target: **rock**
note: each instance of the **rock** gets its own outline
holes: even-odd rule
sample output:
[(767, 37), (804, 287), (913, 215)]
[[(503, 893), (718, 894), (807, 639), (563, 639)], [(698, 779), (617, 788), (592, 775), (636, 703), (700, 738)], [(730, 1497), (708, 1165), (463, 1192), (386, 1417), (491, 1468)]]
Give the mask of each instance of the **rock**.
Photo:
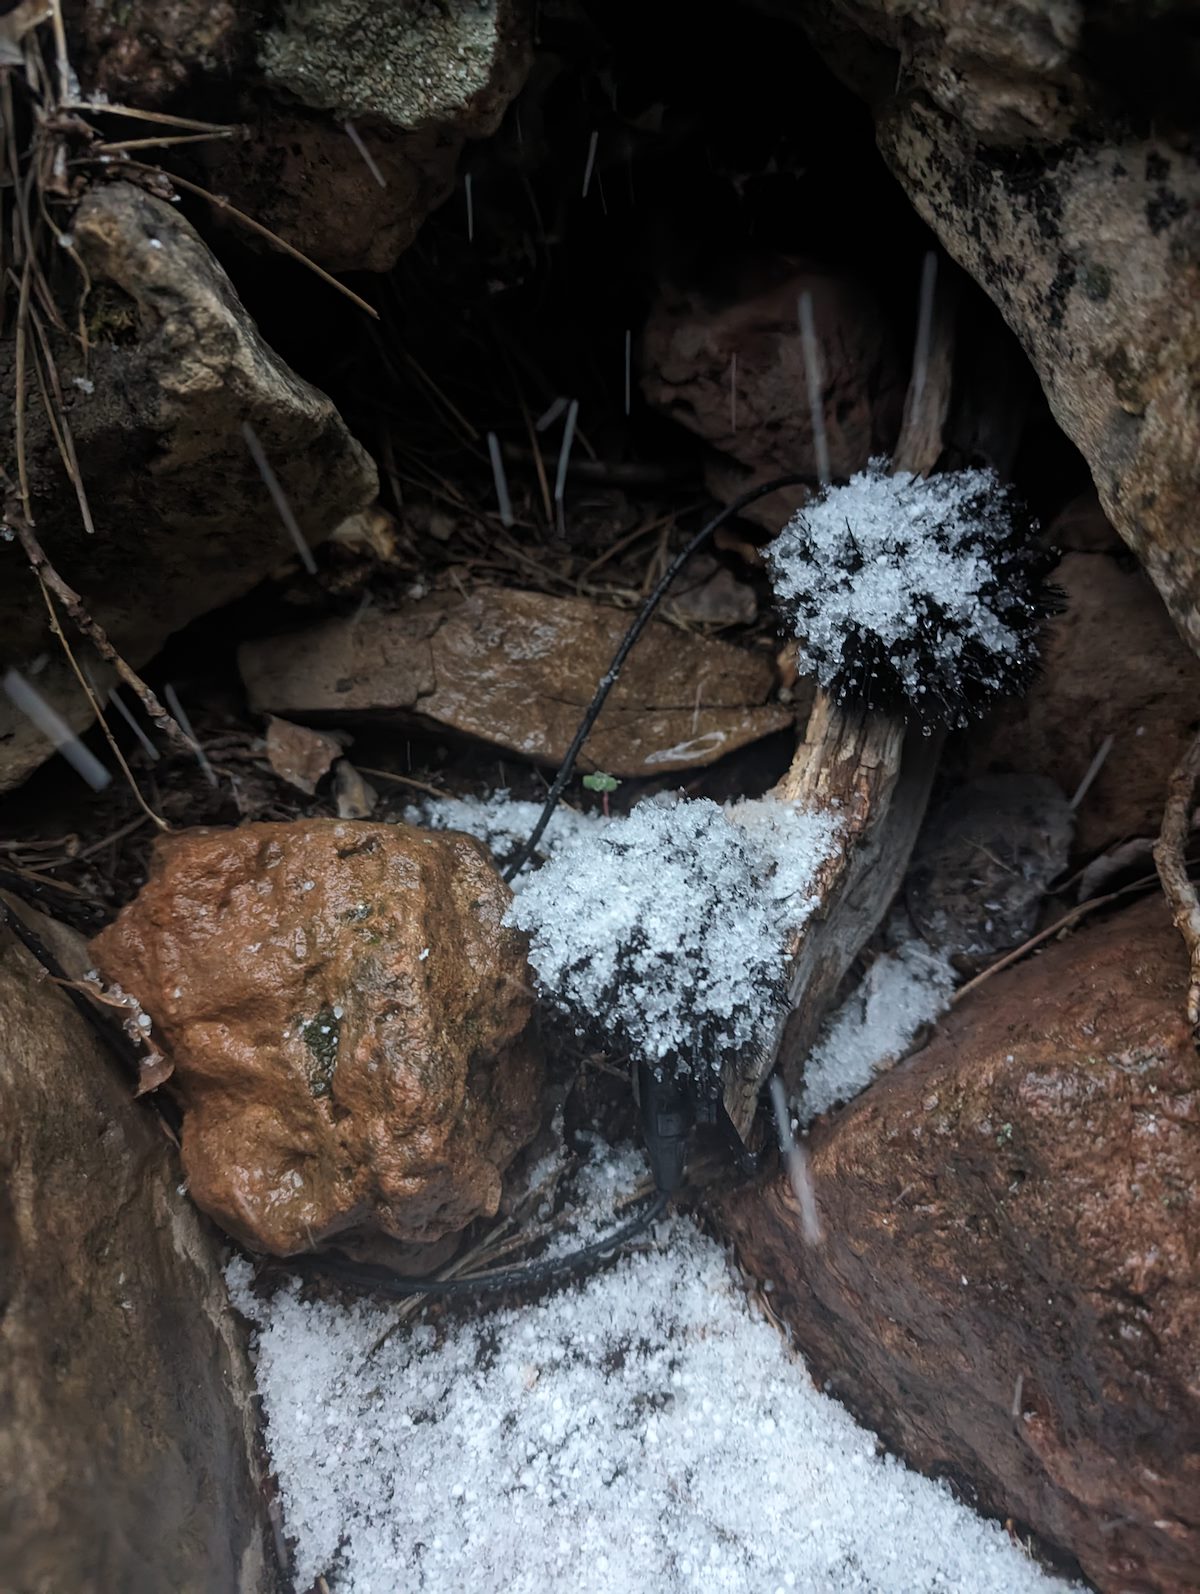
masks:
[(533, 58), (526, 9), (516, 0), (488, 0), (471, 5), (415, 6), (408, 0), (294, 0), (278, 13), (259, 41), (259, 60), (268, 83), (306, 105), (352, 116), (369, 116), (410, 131), (436, 126), (456, 128), (471, 137), (486, 137), (497, 130), (510, 101), (520, 90)]
[(1182, 756), (1200, 713), (1200, 665), (1180, 640), (1160, 600), (1144, 576), (1104, 554), (1071, 553), (1064, 558), (1050, 579), (1066, 593), (1066, 611), (1045, 626), (1042, 670), (1023, 702), (1003, 707), (970, 741), (969, 766), (974, 772), (1008, 770), (1036, 772), (1052, 779), (1068, 797), (1073, 796), (1107, 735), (1114, 738), (1110, 752), (1076, 812), (1076, 848), (1085, 855), (1132, 836), (1158, 832), (1170, 771)]
[[(867, 287), (849, 278), (787, 265), (747, 270), (734, 295), (717, 299), (694, 289), (666, 292), (652, 310), (644, 333), (642, 389), (649, 403), (703, 438), (727, 459), (715, 461), (708, 484), (726, 500), (760, 481), (786, 472), (816, 471), (811, 415), (806, 399), (806, 372), (797, 309), (800, 294), (811, 292), (824, 372), (824, 410), (833, 475), (847, 476), (895, 445), (904, 389), (886, 319)], [(736, 409), (730, 401), (736, 355)], [(769, 528), (778, 530), (780, 496)], [(794, 505), (803, 500), (802, 491), (786, 500)]]
[(1063, 791), (1045, 776), (1003, 775), (982, 777), (957, 788), (926, 821), (905, 884), (905, 901), (913, 924), (930, 947), (968, 972), (1026, 940), (1034, 931), (1042, 901), (1052, 881), (1066, 869), (1074, 819)]
[(1014, 1519), (1075, 1558), (1101, 1591), (1194, 1592), (1200, 1556), (1200, 1394), (1194, 1372), (1200, 1289), (1195, 1236), (1200, 1184), (1198, 1060), (1184, 1016), (1186, 959), (1163, 902), (1156, 896), (986, 981), (949, 1017), (933, 1042), (815, 1130), (809, 1152), (826, 1242), (816, 1249), (800, 1243), (797, 1205), (784, 1175), (736, 1191), (722, 1204), (721, 1219), (752, 1275), (773, 1281), (772, 1304), (821, 1380), (921, 1470), (956, 1480), (985, 1511)]
[[(204, 147), (205, 183), (329, 271), (388, 271), (412, 243), (426, 217), (452, 195), (464, 134), (437, 125), (411, 133), (377, 122), (355, 123), (355, 132), (369, 154), (369, 161), (343, 125), (312, 111), (268, 105), (253, 107), (253, 136), (246, 142), (220, 142)], [(226, 224), (245, 242), (246, 230), (233, 220)]]
[[(39, 402), (30, 402), (29, 438), (32, 503), (39, 536), (62, 576), (80, 591), (91, 613), (131, 664), (140, 665), (189, 620), (242, 594), (295, 552), (246, 448), (240, 427), (249, 421), (277, 473), (307, 540), (314, 544), (374, 498), (375, 469), (326, 397), (302, 381), (264, 344), (220, 267), (185, 218), (169, 204), (127, 183), (114, 183), (86, 195), (73, 222), (74, 245), (90, 274), (93, 289), (86, 303), (92, 349), (86, 371), (73, 343), (56, 348), (65, 405), (97, 531), (87, 535)], [(50, 652), (37, 687), (77, 730), (90, 722), (90, 709), (47, 631), (45, 611), (19, 545), (0, 546), (1, 661), (24, 669), (32, 658)], [(49, 755), (49, 744), (0, 697), (0, 791), (15, 784)], [(12, 350), (0, 344), (0, 386)]]
[[(131, 1102), (130, 1089), (84, 1022), (6, 931), (0, 930), (0, 1248), (0, 1470), (5, 1480), (0, 1516), (4, 1587), (18, 1594), (158, 1594), (267, 1594), (276, 1588), (262, 1481), (255, 1459), (255, 1395), (242, 1341), (230, 1311), (213, 1234), (183, 1193), (176, 1158), (152, 1111)], [(59, 931), (55, 950), (78, 973), (87, 965)], [(50, 940), (44, 921), (35, 930)]]
[(274, 774), (308, 795), (313, 795), (317, 786), (344, 751), (343, 738), (311, 729), (271, 715), (267, 722), (266, 749), (268, 761)]
[[(387, 614), (371, 608), (353, 619), (329, 621), (306, 631), (245, 644), (238, 657), (251, 704), (258, 710), (296, 716), (397, 714), (492, 742), (540, 763), (558, 766), (631, 619), (628, 613), (581, 599), (565, 599), (509, 589), (482, 589), (463, 600), (439, 595)], [(658, 776), (704, 765), (792, 723), (792, 710), (769, 700), (774, 678), (770, 658), (652, 622), (632, 653), (583, 752), (595, 767), (623, 778)]]
[(452, 833), (437, 835), (405, 826), (316, 819), (164, 837), (140, 895), (92, 943), (100, 971), (138, 997), (175, 1065), (174, 1082), (185, 1108), (182, 1159), (195, 1203), (250, 1247), (282, 1255), (314, 1248), (341, 1236), (378, 1232), (409, 1242), (431, 1242), (498, 1208), (503, 1170), (538, 1128), (539, 1057), (527, 1031), (533, 996), (521, 938), (499, 926), (510, 897), (479, 842)]
[(1197, 237), (1200, 166), (1194, 139), (1194, 13), (1188, 4), (1167, 1), (1148, 16), (1114, 1), (1070, 8), (1043, 0), (1004, 10), (972, 0), (950, 7), (923, 0), (899, 7), (888, 0), (774, 0), (769, 9), (799, 21), (837, 72), (872, 103), (881, 153), (945, 248), (987, 291), (1024, 345), (1059, 423), (1089, 464), (1106, 515), (1147, 568), (1192, 649), (1200, 649), (1200, 544), (1194, 534), (1194, 508), (1200, 488), (1200, 290)]
[(146, 108), (161, 106), (199, 79), (230, 74), (244, 48), (236, 0), (127, 0), (122, 4), (73, 7), (68, 18), (73, 63), (92, 94), (103, 101)]
[(751, 624), (758, 615), (758, 599), (753, 588), (735, 577), (731, 570), (709, 555), (696, 555), (681, 572), (664, 607), (670, 617), (696, 625), (719, 628)]

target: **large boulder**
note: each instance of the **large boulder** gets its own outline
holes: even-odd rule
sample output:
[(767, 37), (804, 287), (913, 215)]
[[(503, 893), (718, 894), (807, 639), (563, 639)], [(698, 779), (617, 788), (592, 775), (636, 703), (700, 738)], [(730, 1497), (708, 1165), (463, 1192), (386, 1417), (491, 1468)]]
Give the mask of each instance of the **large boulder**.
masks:
[(1200, 1389), (1196, 1374), (1200, 1279), (1196, 1216), (1200, 1200), (1200, 1073), (1184, 1009), (1187, 959), (1164, 905), (1156, 896), (987, 981), (946, 1020), (933, 1042), (815, 1130), (809, 1146), (824, 1243), (805, 1245), (792, 1187), (779, 1175), (733, 1192), (719, 1214), (750, 1273), (773, 1282), (770, 1300), (819, 1376), (920, 1470), (953, 1478), (986, 1510), (1025, 1525), (1077, 1560), (1104, 1591), (1194, 1592), (1200, 1557)]
[[(215, 1236), (184, 1194), (175, 1153), (150, 1108), (133, 1103), (130, 1088), (74, 1009), (6, 930), (0, 930), (0, 1380), (0, 1585), (16, 1594), (269, 1594), (276, 1586), (262, 1484), (255, 1458), (254, 1385), (227, 1299)], [(58, 937), (57, 952), (79, 974), (87, 963)]]
[[(57, 351), (60, 387), (96, 532), (88, 534), (40, 403), (30, 395), (28, 436), (31, 506), (43, 547), (130, 664), (140, 665), (189, 620), (242, 594), (296, 553), (246, 445), (242, 423), (251, 425), (309, 543), (316, 543), (373, 498), (377, 484), (374, 466), (326, 396), (298, 378), (264, 342), (214, 257), (178, 209), (128, 182), (90, 191), (78, 208), (70, 238), (92, 281), (84, 309), (91, 346), (86, 366), (79, 348), (65, 342)], [(39, 689), (77, 730), (91, 719), (87, 702), (47, 628), (45, 611), (18, 544), (0, 544), (0, 663), (24, 669), (42, 654), (50, 655), (36, 680)], [(49, 755), (50, 744), (0, 696), (0, 791), (14, 785)], [(12, 349), (0, 344), (0, 385)]]
[(1146, 566), (1192, 648), (1200, 650), (1200, 544), (1194, 534), (1194, 507), (1200, 488), (1200, 249), (1197, 244), (1200, 161), (1195, 148), (1195, 11), (1180, 0), (1145, 9), (1109, 0), (1084, 6), (1040, 0), (1003, 8), (970, 0), (765, 0), (767, 10), (797, 19), (838, 74), (871, 103), (883, 156), (945, 248), (987, 291), (1023, 344), (1060, 425), (1086, 458), (1107, 515)]
[(530, 1036), (531, 982), (521, 937), (500, 925), (511, 897), (480, 842), (396, 825), (316, 819), (176, 834), (159, 842), (147, 885), (91, 945), (99, 971), (139, 999), (175, 1069), (173, 1080), (184, 1106), (183, 1161), (195, 1202), (250, 1247), (278, 1254), (300, 1252), (342, 1236), (433, 1242), (498, 1209), (502, 1172), (539, 1126), (540, 1056)]

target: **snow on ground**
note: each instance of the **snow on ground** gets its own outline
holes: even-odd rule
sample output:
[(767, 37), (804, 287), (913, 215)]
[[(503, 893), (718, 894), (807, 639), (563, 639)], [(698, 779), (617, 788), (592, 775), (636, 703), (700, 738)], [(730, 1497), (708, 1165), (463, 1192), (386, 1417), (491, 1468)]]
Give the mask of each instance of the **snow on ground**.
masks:
[[(461, 831), (483, 841), (501, 865), (516, 855), (533, 830), (542, 812), (543, 803), (513, 799), (505, 789), (499, 789), (484, 797), (446, 798), (427, 800), (406, 807), (404, 818), (407, 823), (425, 828)], [(539, 844), (539, 853), (552, 857), (565, 845), (576, 842), (606, 822), (600, 814), (580, 812), (561, 802), (554, 812)], [(514, 891), (520, 891), (533, 876), (528, 869), (511, 882)]]
[(795, 1107), (802, 1126), (837, 1103), (855, 1097), (875, 1076), (902, 1055), (924, 1025), (937, 1019), (948, 1007), (957, 976), (950, 962), (912, 934), (895, 949), (878, 955), (860, 983), (832, 1017), (805, 1064), (804, 1084)]
[[(999, 1529), (954, 1501), (947, 1489), (878, 1454), (875, 1439), (811, 1382), (776, 1330), (754, 1311), (719, 1246), (683, 1217), (659, 1225), (653, 1246), (527, 1305), (489, 1310), (484, 1301), (472, 1306), (470, 1320), (408, 1325), (372, 1349), (396, 1316), (394, 1305), (303, 1303), (294, 1284), (262, 1302), (251, 1293), (249, 1264), (238, 1258), (228, 1269), (236, 1305), (254, 1321), (259, 1383), (289, 1536), (296, 1540), (296, 1589), (305, 1590), (323, 1573), (335, 1594), (625, 1594), (682, 1594), (695, 1590), (834, 1594), (1045, 1594), (1068, 1586), (1044, 1574)], [(595, 1178), (591, 1198), (612, 1200), (611, 1179)]]

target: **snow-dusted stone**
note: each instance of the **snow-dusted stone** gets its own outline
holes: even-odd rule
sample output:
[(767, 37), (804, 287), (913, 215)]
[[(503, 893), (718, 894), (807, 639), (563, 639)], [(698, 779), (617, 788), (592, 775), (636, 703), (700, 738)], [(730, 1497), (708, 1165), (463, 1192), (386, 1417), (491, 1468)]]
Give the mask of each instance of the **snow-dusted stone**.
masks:
[(193, 1198), (201, 1208), (253, 1248), (280, 1254), (302, 1251), (339, 1237), (381, 1233), (406, 1242), (432, 1242), (497, 1209), (503, 1170), (538, 1127), (540, 1060), (526, 1029), (533, 1001), (521, 938), (501, 925), (510, 895), (477, 841), (393, 825), (318, 819), (180, 834), (160, 842), (147, 886), (92, 945), (98, 969), (139, 998), (175, 1068), (174, 1081), (184, 1103), (183, 1158)]
[(826, 1243), (805, 1247), (791, 1187), (782, 1174), (736, 1192), (722, 1204), (719, 1228), (735, 1240), (748, 1271), (773, 1283), (771, 1301), (820, 1379), (921, 1470), (957, 1478), (986, 1509), (1024, 1524), (1075, 1557), (1100, 1590), (1191, 1594), (1200, 1560), (1200, 1400), (1194, 1371), (1200, 1293), (1194, 1218), (1200, 1198), (1196, 1053), (1184, 1012), (1185, 954), (1161, 899), (1152, 899), (1083, 931), (986, 982), (944, 1020), (933, 1042), (813, 1130), (808, 1149)]

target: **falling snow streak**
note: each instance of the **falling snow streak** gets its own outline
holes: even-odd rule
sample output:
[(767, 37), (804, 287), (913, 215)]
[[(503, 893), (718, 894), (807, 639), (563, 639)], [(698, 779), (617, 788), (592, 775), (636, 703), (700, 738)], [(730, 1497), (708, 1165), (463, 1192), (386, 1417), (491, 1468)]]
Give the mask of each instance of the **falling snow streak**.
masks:
[(4, 691), (13, 703), (54, 746), (56, 750), (95, 791), (102, 790), (111, 783), (111, 774), (100, 761), (80, 740), (57, 712), (16, 669), (10, 668), (3, 678)]
[(249, 422), (243, 422), (241, 430), (249, 452), (274, 504), (277, 511), (296, 547), (306, 571), (315, 575), (317, 568), (314, 558), (278, 479), (267, 458), (255, 431)]
[(932, 337), (933, 309), (937, 270), (937, 258), (934, 251), (928, 251), (924, 256), (919, 294), (918, 315), (914, 347), (911, 387), (911, 396), (909, 400), (910, 413), (914, 413), (923, 393), (927, 379)]
[(820, 350), (816, 330), (811, 291), (800, 295), (798, 309), (805, 369), (808, 401), (811, 415), (814, 449), (818, 478), (823, 486), (831, 481), (831, 465), (825, 423), (823, 388), (824, 384)]
[(218, 779), (195, 733), (189, 718), (183, 708), (172, 684), (167, 683), (164, 688), (164, 695), (174, 715), (192, 744), (195, 757), (210, 785), (215, 788), (218, 784)]
[(387, 180), (352, 120), (345, 120), (343, 124), (344, 129), (354, 145), (376, 183), (382, 188), (387, 188)]
[(572, 400), (569, 405), (560, 449), (554, 493), (560, 534), (564, 529), (564, 502), (566, 481), (571, 449), (575, 432), (579, 405), (579, 400)]
[(502, 524), (506, 527), (511, 527), (514, 522), (508, 485), (498, 439), (494, 432), (488, 432), (487, 436), (488, 446), (494, 477), (499, 513)]

